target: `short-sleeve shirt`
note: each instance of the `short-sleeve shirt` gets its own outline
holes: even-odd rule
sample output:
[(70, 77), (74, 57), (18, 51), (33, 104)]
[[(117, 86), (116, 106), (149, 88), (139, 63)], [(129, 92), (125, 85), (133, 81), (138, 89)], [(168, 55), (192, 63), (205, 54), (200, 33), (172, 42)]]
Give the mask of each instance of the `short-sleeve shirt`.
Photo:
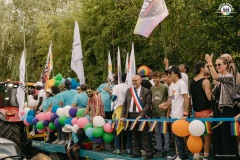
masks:
[(106, 87), (110, 87), (108, 85), (108, 83), (104, 83), (102, 84), (97, 88), (97, 92), (101, 93), (101, 97), (104, 108), (104, 111), (107, 112), (111, 111), (111, 107), (110, 94), (102, 88)]
[(53, 97), (49, 97), (45, 99), (42, 104), (43, 112), (46, 112), (49, 106), (53, 104)]
[[(88, 101), (89, 111), (90, 109), (92, 113), (92, 117), (99, 116), (105, 117), (104, 109), (103, 106), (101, 98), (97, 95), (93, 95), (93, 97), (88, 99)], [(95, 107), (100, 107), (99, 115), (96, 115), (96, 110), (97, 108)]]
[(88, 101), (88, 97), (86, 93), (87, 92), (82, 92), (78, 94), (74, 97), (73, 103), (77, 105), (78, 108), (86, 108)]
[(184, 99), (182, 95), (184, 94), (188, 94), (188, 89), (185, 82), (181, 79), (180, 79), (173, 85), (171, 97), (172, 101), (172, 107), (171, 112), (170, 114), (171, 118), (182, 118), (184, 110)]
[(114, 110), (115, 110), (120, 106), (122, 106), (125, 99), (125, 97), (127, 89), (127, 84), (125, 83), (121, 83), (119, 84), (114, 86), (113, 89), (112, 95), (113, 95), (117, 96), (116, 101), (114, 103)]
[(70, 89), (71, 90), (67, 90), (63, 92), (62, 91), (61, 98), (60, 102), (63, 102), (63, 107), (67, 106), (68, 105), (72, 105), (72, 103), (74, 99), (74, 98), (78, 93), (76, 90)]
[[(43, 98), (42, 101), (43, 102), (45, 102), (44, 101), (46, 97), (46, 91), (45, 93), (44, 89), (40, 89), (42, 90), (39, 90), (38, 95), (38, 100), (39, 102), (41, 96)], [(42, 104), (40, 106), (41, 109), (43, 103)]]
[(54, 96), (53, 97), (53, 105), (59, 105), (59, 104), (61, 101), (61, 96), (63, 92), (61, 92), (59, 93)]

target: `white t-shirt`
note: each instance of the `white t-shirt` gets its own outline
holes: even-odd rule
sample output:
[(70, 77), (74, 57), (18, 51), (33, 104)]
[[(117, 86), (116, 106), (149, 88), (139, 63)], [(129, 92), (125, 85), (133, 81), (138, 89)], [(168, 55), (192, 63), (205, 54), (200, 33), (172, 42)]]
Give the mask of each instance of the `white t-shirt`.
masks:
[(185, 82), (181, 79), (179, 79), (174, 85), (173, 84), (171, 97), (172, 101), (172, 107), (171, 112), (170, 114), (171, 118), (181, 118), (183, 117), (184, 107), (184, 99), (182, 95), (184, 94), (188, 94), (188, 89)]
[(172, 91), (173, 89), (174, 83), (171, 83), (168, 87), (168, 96), (169, 98), (167, 99), (170, 99), (172, 95)]
[(127, 89), (127, 84), (125, 83), (121, 83), (119, 84), (114, 86), (113, 89), (112, 95), (116, 95), (117, 97), (116, 101), (115, 99), (113, 106), (115, 111), (119, 106), (122, 106), (124, 102)]
[(43, 96), (42, 103), (39, 108), (41, 109), (42, 107), (42, 105), (44, 101), (46, 98), (46, 93), (44, 89), (41, 89), (38, 93), (38, 101), (39, 101), (41, 96), (42, 98)]
[(188, 75), (185, 73), (181, 72), (182, 78), (181, 78), (186, 84), (188, 88)]

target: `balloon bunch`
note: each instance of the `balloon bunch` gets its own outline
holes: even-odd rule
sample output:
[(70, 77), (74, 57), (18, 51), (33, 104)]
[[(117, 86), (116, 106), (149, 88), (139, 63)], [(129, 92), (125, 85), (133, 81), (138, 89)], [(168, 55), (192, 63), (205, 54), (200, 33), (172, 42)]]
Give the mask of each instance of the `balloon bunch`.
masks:
[(64, 109), (57, 105), (52, 106), (52, 112), (45, 112), (47, 113), (42, 112), (38, 114), (34, 117), (34, 111), (29, 109), (30, 108), (25, 108), (21, 113), (21, 117), (24, 122), (26, 126), (32, 125), (36, 126), (37, 129), (39, 133), (44, 133), (47, 129), (47, 131), (52, 132), (57, 128), (61, 128), (62, 126), (71, 125), (72, 127), (72, 132), (77, 133), (78, 128), (83, 128), (87, 136), (94, 141), (98, 143), (101, 143), (102, 141), (109, 142), (113, 141), (113, 130), (110, 123), (105, 123), (105, 121), (103, 117), (99, 116), (94, 117), (93, 119), (93, 123), (90, 123), (90, 116), (80, 117), (84, 114), (84, 109), (78, 109), (74, 107), (69, 106), (65, 106)]
[(172, 125), (172, 129), (173, 133), (180, 137), (185, 137), (189, 135), (187, 142), (187, 146), (190, 152), (194, 153), (198, 153), (202, 150), (203, 144), (202, 140), (200, 136), (205, 132), (205, 126), (202, 121), (198, 120), (194, 120), (190, 123), (185, 120), (176, 120)]

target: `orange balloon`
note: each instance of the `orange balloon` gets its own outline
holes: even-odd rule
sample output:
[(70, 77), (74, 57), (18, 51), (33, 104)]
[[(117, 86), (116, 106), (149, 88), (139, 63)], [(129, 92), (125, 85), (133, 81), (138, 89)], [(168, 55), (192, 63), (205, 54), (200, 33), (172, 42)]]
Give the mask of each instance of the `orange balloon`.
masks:
[(172, 125), (172, 129), (173, 133), (180, 137), (185, 137), (189, 135), (190, 133), (188, 128), (190, 123), (188, 121), (184, 120), (176, 120)]
[(201, 137), (190, 135), (188, 138), (187, 142), (187, 146), (190, 152), (194, 153), (198, 153), (202, 150), (203, 146), (203, 143)]

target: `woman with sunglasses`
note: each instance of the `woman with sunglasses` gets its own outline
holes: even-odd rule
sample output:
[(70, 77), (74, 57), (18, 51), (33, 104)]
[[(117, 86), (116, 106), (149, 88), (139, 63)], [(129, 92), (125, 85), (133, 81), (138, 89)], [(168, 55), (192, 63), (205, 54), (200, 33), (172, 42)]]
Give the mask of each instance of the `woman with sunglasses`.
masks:
[[(213, 66), (212, 61), (213, 56), (208, 54), (206, 54), (205, 59), (207, 61), (210, 71), (212, 78), (217, 81), (216, 87), (215, 88), (213, 92), (213, 98), (216, 102), (213, 109), (213, 113), (208, 116), (212, 116), (215, 118), (225, 118), (234, 117), (234, 106), (233, 97), (234, 93), (235, 81), (233, 75), (229, 73), (229, 65), (228, 61), (225, 57), (221, 57), (217, 58), (215, 66), (216, 66), (217, 73), (215, 70)], [(224, 123), (215, 124), (216, 128), (213, 129), (213, 155), (214, 159), (220, 160), (223, 159), (239, 159), (236, 137), (232, 136), (231, 135), (231, 127), (230, 122), (222, 122)]]

